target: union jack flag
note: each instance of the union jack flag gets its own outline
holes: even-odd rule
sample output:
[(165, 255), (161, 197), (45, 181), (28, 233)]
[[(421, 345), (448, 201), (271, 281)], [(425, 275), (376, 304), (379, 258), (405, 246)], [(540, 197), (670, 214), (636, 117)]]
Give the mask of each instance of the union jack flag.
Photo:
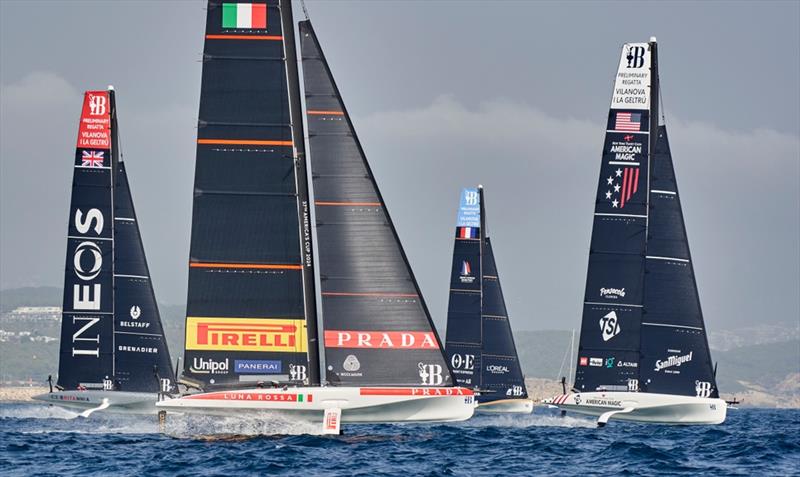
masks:
[(104, 163), (104, 151), (96, 151), (92, 150), (88, 151), (84, 150), (82, 153), (82, 167), (103, 167)]

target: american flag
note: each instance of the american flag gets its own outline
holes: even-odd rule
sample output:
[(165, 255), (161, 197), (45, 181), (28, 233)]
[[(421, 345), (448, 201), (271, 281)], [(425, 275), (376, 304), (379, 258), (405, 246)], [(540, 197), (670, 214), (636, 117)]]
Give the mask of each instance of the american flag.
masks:
[(641, 129), (641, 113), (621, 112), (617, 112), (615, 122), (615, 130), (620, 131), (624, 131), (639, 132)]
[(620, 198), (620, 208), (624, 208), (626, 201), (629, 201), (632, 196), (638, 189), (639, 167), (635, 168), (625, 168), (623, 172), (622, 188)]
[(104, 159), (104, 151), (93, 151), (95, 150), (88, 151), (84, 150), (82, 153), (82, 166), (87, 167), (103, 167)]

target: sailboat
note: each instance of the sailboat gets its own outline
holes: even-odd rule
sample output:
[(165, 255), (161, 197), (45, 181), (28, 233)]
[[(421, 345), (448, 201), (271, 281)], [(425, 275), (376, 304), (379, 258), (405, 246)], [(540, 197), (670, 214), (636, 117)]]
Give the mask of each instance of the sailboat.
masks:
[(457, 384), (477, 390), (478, 412), (531, 413), (533, 409), (533, 402), (528, 396), (514, 341), (492, 248), (486, 225), (483, 186), (476, 188), (466, 188), (462, 190), (457, 221), (450, 286), (446, 343), (446, 352)]
[(611, 419), (674, 424), (719, 424), (725, 421), (727, 405), (719, 396), (707, 338), (665, 125), (658, 125), (659, 83), (656, 38), (647, 43), (630, 43), (623, 46), (612, 97), (596, 201), (576, 372), (572, 391), (546, 401), (565, 410), (598, 416), (598, 425), (604, 425)]
[[(325, 432), (337, 433), (342, 422), (450, 421), (470, 418), (475, 406), (473, 390), (455, 386), (433, 323), (310, 21), (300, 22), (306, 110), (302, 110), (291, 1), (208, 3), (198, 138), (186, 325), (185, 364), (182, 381), (200, 391), (157, 403), (160, 409), (224, 414), (270, 409), (300, 418), (322, 419)], [(304, 115), (308, 122), (314, 197), (312, 205), (303, 128)], [(318, 324), (317, 299), (321, 305), (321, 328)]]
[(58, 377), (55, 390), (50, 379), (50, 393), (38, 395), (34, 399), (82, 411), (84, 416), (103, 409), (126, 412), (156, 412), (155, 406), (159, 393), (175, 391), (174, 374), (151, 282), (124, 162), (120, 153), (115, 92), (111, 86), (107, 91), (85, 91), (74, 162), (72, 194), (69, 218)]

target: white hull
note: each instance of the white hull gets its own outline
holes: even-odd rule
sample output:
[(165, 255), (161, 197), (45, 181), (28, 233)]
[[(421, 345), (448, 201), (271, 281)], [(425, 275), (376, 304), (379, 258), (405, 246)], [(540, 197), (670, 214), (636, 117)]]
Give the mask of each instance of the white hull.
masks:
[[(88, 390), (84, 391), (72, 390), (70, 391), (57, 391), (33, 396), (32, 399), (80, 412), (92, 409), (103, 410), (110, 412), (119, 412), (143, 414), (156, 414), (158, 410), (155, 406), (159, 396), (155, 393), (148, 393), (116, 391)], [(105, 405), (104, 409), (97, 409)]]
[(600, 417), (597, 422), (602, 425), (610, 419), (663, 424), (703, 425), (720, 424), (726, 420), (727, 403), (721, 399), (650, 393), (628, 392), (587, 392), (560, 395), (543, 401), (543, 404), (552, 404), (564, 410)]
[(504, 400), (500, 400), (482, 403), (481, 402), (475, 412), (481, 413), (511, 413), (528, 414), (532, 413), (534, 405), (532, 399), (506, 399)]
[(243, 415), (255, 411), (273, 411), (295, 418), (321, 422), (325, 409), (341, 409), (341, 423), (413, 422), (458, 421), (469, 419), (473, 414), (476, 404), (473, 391), (461, 387), (443, 388), (388, 388), (332, 387), (293, 387), (289, 388), (256, 388), (195, 394), (158, 402), (156, 406), (160, 410), (221, 415)]

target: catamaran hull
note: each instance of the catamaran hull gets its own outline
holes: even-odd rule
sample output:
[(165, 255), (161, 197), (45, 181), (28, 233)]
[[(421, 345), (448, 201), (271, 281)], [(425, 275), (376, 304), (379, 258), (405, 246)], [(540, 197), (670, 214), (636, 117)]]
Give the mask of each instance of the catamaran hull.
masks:
[(33, 396), (32, 399), (43, 402), (81, 412), (93, 409), (109, 412), (114, 412), (144, 414), (154, 414), (158, 412), (155, 406), (159, 396), (155, 393), (147, 393), (116, 391), (105, 391), (95, 390), (75, 391), (59, 391)]
[(726, 419), (727, 403), (721, 399), (650, 393), (626, 392), (588, 392), (564, 394), (542, 402), (546, 404), (552, 404), (563, 410), (596, 416), (600, 418), (598, 422), (603, 424), (610, 419), (662, 424), (701, 425), (722, 424)]
[(158, 402), (156, 406), (160, 410), (221, 415), (245, 415), (254, 411), (270, 411), (296, 418), (313, 421), (321, 420), (326, 409), (341, 409), (341, 421), (345, 423), (428, 422), (459, 421), (469, 419), (473, 414), (476, 404), (473, 392), (465, 388), (369, 388), (347, 387), (297, 387), (293, 388), (260, 388), (196, 394)]
[(511, 413), (528, 414), (532, 413), (534, 405), (532, 399), (507, 399), (501, 400), (480, 403), (476, 411), (479, 413)]

